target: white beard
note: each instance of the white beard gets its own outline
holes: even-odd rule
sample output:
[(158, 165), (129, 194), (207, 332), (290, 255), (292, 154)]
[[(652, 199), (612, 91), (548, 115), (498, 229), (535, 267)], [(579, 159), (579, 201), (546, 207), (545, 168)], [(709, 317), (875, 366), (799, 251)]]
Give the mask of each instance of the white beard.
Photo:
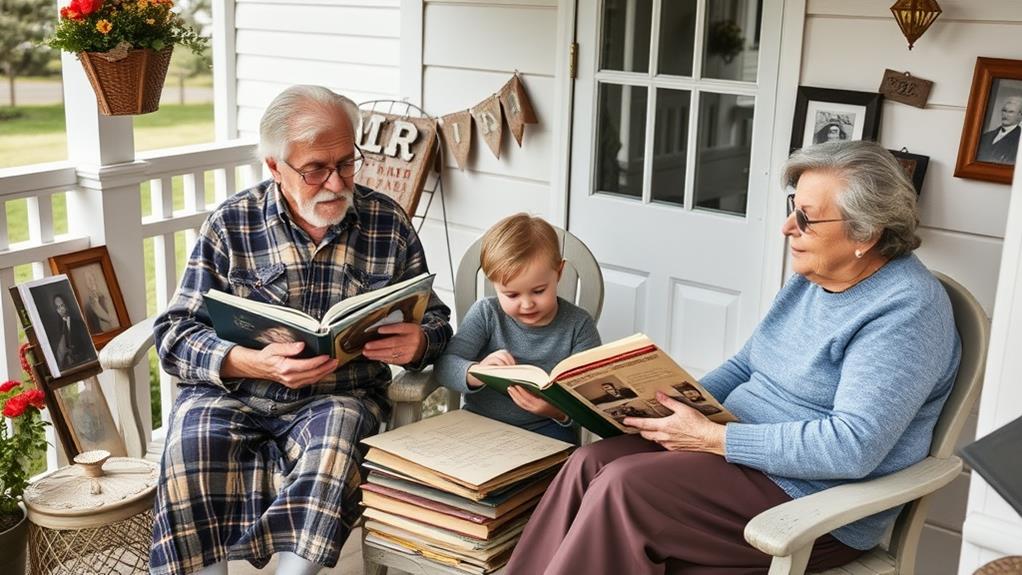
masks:
[[(321, 228), (330, 226), (338, 223), (343, 219), (347, 212), (353, 208), (353, 191), (349, 189), (344, 190), (340, 193), (336, 193), (323, 189), (315, 196), (306, 202), (296, 201), (296, 208), (300, 217), (312, 226), (316, 228)], [(338, 199), (343, 199), (345, 206), (345, 210), (331, 218), (320, 215), (316, 210), (316, 205), (321, 202), (333, 201)]]

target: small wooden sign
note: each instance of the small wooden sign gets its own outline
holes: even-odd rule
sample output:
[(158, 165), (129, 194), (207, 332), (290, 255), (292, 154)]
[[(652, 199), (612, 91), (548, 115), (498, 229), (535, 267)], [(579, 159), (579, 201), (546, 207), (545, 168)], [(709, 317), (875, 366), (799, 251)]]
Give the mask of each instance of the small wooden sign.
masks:
[(920, 108), (924, 108), (926, 104), (934, 82), (911, 76), (908, 72), (901, 73), (890, 69), (886, 69), (879, 91), (886, 98)]
[(484, 139), (495, 156), (499, 158), (500, 154), (503, 126), (500, 99), (494, 94), (471, 109), (472, 117), (482, 133)]
[(534, 124), (538, 121), (527, 94), (517, 74), (500, 89), (499, 96), (505, 119), (519, 147), (521, 147), (525, 124)]
[(441, 118), (440, 130), (449, 151), (455, 159), (459, 169), (463, 170), (467, 167), (472, 138), (472, 116), (467, 110), (446, 115)]
[(433, 119), (409, 117), (370, 111), (362, 111), (362, 130), (360, 146), (365, 158), (364, 166), (356, 175), (356, 182), (389, 196), (398, 202), (409, 217), (414, 216), (429, 171), (433, 165), (433, 159), (436, 149), (436, 125)]

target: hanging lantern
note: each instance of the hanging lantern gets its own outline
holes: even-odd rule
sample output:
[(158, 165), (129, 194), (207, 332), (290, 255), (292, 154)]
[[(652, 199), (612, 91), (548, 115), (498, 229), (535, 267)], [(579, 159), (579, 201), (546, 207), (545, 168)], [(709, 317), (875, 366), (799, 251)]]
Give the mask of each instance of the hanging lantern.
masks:
[(898, 24), (909, 43), (909, 49), (911, 50), (916, 40), (920, 38), (923, 34), (942, 12), (936, 0), (897, 0), (894, 5), (890, 8)]

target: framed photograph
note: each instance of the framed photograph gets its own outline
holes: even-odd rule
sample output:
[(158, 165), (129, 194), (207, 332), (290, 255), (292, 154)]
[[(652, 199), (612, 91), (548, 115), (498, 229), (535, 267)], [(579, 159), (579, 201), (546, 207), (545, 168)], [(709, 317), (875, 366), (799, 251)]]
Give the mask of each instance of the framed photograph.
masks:
[(56, 256), (49, 259), (51, 270), (56, 274), (66, 274), (81, 307), (86, 324), (96, 349), (100, 349), (115, 336), (131, 326), (125, 304), (112, 265), (109, 254), (105, 246), (101, 246), (77, 252)]
[(881, 102), (882, 96), (878, 93), (850, 91), (802, 86), (798, 88), (794, 115), (790, 148), (789, 152), (811, 145), (836, 140), (876, 140), (879, 133)]
[(1011, 60), (979, 57), (976, 62), (954, 176), (1010, 184), (1020, 139), (1022, 116), (1022, 60)]
[(51, 386), (55, 380), (67, 380), (77, 374), (85, 378), (87, 371), (100, 372), (98, 356), (68, 277), (63, 274), (15, 285), (10, 289), (23, 325), (31, 343), (42, 357), (47, 373), (46, 383)]
[(910, 153), (903, 149), (901, 150), (889, 150), (906, 172), (913, 185), (918, 196), (921, 192), (925, 174), (928, 166), (929, 157)]
[(108, 451), (114, 456), (127, 456), (126, 448), (118, 431), (101, 387), (95, 375), (85, 379), (59, 387), (51, 392), (55, 399), (57, 410), (52, 416), (56, 425), (63, 427), (71, 446), (65, 446), (66, 453), (71, 453), (72, 445), (75, 453), (71, 457), (85, 451), (100, 449)]

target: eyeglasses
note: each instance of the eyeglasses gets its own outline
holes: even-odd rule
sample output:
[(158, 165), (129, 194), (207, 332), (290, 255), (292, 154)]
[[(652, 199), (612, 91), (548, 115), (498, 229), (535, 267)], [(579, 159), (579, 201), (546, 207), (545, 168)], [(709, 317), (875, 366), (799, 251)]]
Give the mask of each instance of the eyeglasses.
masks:
[(304, 171), (299, 170), (285, 160), (282, 160), (285, 164), (301, 176), (302, 179), (307, 185), (314, 186), (320, 185), (327, 181), (335, 171), (336, 171), (341, 178), (351, 178), (360, 170), (364, 162), (364, 158), (359, 148), (355, 146), (355, 154), (353, 158), (345, 160), (332, 167), (325, 167)]
[(802, 209), (796, 208), (794, 203), (795, 197), (795, 193), (787, 194), (787, 214), (789, 218), (793, 212), (795, 216), (796, 225), (801, 233), (805, 233), (810, 229), (810, 225), (822, 223), (845, 221), (843, 218), (835, 219), (810, 220)]

